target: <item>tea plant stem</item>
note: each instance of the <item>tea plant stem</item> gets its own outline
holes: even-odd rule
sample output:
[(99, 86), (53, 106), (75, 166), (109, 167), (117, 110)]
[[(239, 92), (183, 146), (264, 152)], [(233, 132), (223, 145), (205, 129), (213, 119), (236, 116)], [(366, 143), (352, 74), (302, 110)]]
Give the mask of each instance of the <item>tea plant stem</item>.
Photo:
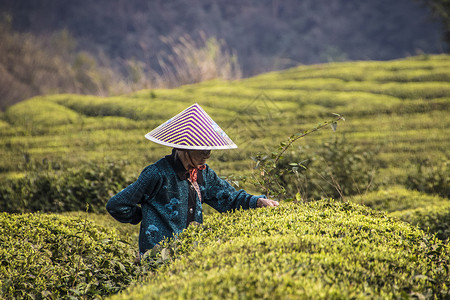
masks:
[(323, 123), (319, 123), (315, 128), (299, 133), (292, 135), (288, 138), (287, 142), (283, 142), (279, 144), (278, 151), (272, 153), (271, 158), (267, 158), (270, 156), (262, 156), (259, 153), (256, 158), (257, 161), (256, 168), (261, 167), (260, 179), (257, 178), (256, 181), (266, 196), (270, 198), (270, 194), (274, 192), (273, 187), (276, 184), (279, 191), (274, 193), (282, 194), (285, 193), (284, 187), (280, 184), (279, 179), (281, 175), (285, 170), (279, 170), (277, 165), (282, 156), (285, 152), (292, 144), (298, 140), (331, 124), (334, 131), (336, 130), (337, 122), (341, 120), (345, 120), (342, 116), (335, 114), (337, 117), (331, 121), (327, 121)]
[(342, 116), (338, 115), (336, 119), (329, 121), (324, 122), (324, 124), (320, 124), (311, 130), (304, 131), (301, 135), (296, 134), (290, 137), (287, 144), (282, 148), (280, 152), (275, 159), (275, 165), (279, 160), (283, 154), (295, 141), (321, 129), (329, 125), (330, 124), (335, 124), (339, 121), (341, 120), (345, 120)]

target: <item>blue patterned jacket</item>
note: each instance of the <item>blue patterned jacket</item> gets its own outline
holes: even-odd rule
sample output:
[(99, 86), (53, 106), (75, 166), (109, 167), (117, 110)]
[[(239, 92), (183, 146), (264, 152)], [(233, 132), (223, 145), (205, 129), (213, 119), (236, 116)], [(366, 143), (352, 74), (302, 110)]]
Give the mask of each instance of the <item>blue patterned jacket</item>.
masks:
[[(146, 167), (136, 181), (111, 198), (106, 205), (107, 211), (117, 220), (124, 223), (137, 224), (141, 222), (139, 237), (139, 248), (142, 255), (166, 237), (170, 238), (175, 234), (182, 232), (188, 226), (188, 218), (199, 223), (203, 223), (202, 207), (196, 192), (192, 192), (186, 171), (179, 160), (174, 160), (174, 151), (173, 153)], [(199, 171), (198, 180), (203, 201), (211, 206), (219, 212), (224, 212), (236, 209), (243, 209), (256, 208), (257, 199), (265, 196), (253, 196), (241, 189), (237, 191), (226, 181), (218, 177), (212, 169), (207, 166), (205, 170)], [(189, 210), (195, 215), (188, 217), (189, 209), (188, 204), (190, 197), (196, 200), (192, 201), (194, 209)]]

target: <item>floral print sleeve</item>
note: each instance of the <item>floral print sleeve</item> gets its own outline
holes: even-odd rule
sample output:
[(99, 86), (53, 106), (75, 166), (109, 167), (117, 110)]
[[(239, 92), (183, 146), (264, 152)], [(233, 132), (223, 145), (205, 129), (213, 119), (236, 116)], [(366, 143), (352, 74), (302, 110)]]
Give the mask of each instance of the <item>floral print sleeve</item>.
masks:
[(205, 186), (203, 190), (205, 197), (204, 202), (211, 206), (219, 212), (224, 212), (236, 209), (243, 209), (256, 208), (258, 198), (265, 198), (265, 196), (256, 196), (249, 194), (243, 190), (237, 190), (226, 181), (218, 177), (212, 169), (208, 168), (204, 170), (205, 172)]

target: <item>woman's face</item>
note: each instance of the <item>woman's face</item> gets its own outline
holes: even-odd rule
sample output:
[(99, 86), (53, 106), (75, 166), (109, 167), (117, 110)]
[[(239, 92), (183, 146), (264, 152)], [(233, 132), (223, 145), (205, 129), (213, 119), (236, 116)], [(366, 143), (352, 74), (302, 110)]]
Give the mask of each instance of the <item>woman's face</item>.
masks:
[(211, 150), (189, 150), (189, 155), (191, 158), (193, 163), (198, 166), (200, 165), (204, 165), (205, 164), (207, 159), (209, 159), (211, 152)]

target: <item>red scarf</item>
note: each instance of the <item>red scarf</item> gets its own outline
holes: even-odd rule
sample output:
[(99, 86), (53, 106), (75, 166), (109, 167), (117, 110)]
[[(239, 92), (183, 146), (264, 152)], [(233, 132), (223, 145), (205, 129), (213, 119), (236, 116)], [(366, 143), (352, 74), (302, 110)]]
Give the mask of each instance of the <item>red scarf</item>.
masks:
[(196, 191), (198, 195), (200, 202), (202, 202), (202, 198), (200, 189), (198, 184), (197, 181), (198, 170), (203, 170), (207, 167), (204, 165), (203, 165), (196, 168), (193, 168), (189, 170), (190, 178), (187, 180), (189, 180)]
[(190, 178), (191, 182), (197, 182), (198, 172), (198, 170), (203, 170), (207, 167), (204, 165), (200, 166), (196, 168), (193, 168), (189, 170)]

